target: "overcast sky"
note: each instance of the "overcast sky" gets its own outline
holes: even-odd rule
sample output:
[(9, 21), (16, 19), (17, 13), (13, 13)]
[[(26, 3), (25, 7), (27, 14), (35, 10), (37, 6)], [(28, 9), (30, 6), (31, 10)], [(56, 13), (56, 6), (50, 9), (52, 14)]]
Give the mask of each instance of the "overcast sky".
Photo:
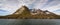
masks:
[(30, 9), (35, 8), (36, 9), (47, 10), (56, 14), (60, 15), (60, 0), (0, 0), (0, 13), (1, 17), (3, 15), (8, 15), (13, 13), (19, 8), (23, 5), (25, 5), (29, 7)]

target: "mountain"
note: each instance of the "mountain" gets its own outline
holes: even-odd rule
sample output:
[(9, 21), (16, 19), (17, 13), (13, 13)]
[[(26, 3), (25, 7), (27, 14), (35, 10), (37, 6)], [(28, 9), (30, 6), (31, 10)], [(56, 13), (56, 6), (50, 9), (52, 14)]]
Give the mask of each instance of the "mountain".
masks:
[(30, 11), (29, 11), (28, 7), (24, 6), (23, 6), (20, 8), (15, 12), (11, 15), (4, 16), (0, 16), (0, 18), (4, 18), (13, 19), (21, 18), (19, 19), (23, 18), (23, 20), (25, 16), (25, 18), (29, 17), (27, 18), (31, 17)]
[[(23, 6), (17, 10), (15, 10), (17, 11), (13, 13), (13, 14), (5, 16), (0, 16), (0, 18), (5, 19), (60, 19), (60, 16), (57, 15), (53, 13), (48, 11), (48, 10), (43, 11), (39, 9), (37, 10), (33, 9), (29, 9), (27, 6)], [(32, 10), (34, 11), (31, 11)]]
[(24, 6), (21, 7), (21, 8), (17, 10), (14, 14), (15, 14), (19, 15), (16, 17), (20, 18), (24, 18), (22, 19), (27, 18), (31, 17), (30, 11), (29, 11), (28, 7)]
[(39, 9), (38, 10), (34, 9), (31, 13), (33, 17), (31, 18), (40, 19), (60, 19), (60, 16), (57, 15), (53, 13), (48, 11), (48, 10), (43, 11)]

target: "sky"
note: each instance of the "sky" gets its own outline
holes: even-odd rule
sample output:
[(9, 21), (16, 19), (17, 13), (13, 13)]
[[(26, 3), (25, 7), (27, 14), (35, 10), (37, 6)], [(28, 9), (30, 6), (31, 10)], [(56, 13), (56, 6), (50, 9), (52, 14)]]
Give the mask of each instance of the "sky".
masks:
[(54, 13), (58, 15), (60, 15), (60, 0), (0, 0), (0, 16), (3, 16), (12, 14), (17, 10), (23, 5), (25, 5), (30, 9), (36, 8), (35, 9), (47, 10)]

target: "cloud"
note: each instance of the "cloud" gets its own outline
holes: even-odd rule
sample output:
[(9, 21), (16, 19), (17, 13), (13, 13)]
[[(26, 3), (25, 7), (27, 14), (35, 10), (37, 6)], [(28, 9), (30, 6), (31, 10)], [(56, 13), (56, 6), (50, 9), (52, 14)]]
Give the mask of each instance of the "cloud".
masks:
[(56, 11), (60, 9), (60, 4), (57, 5), (49, 7), (47, 7), (41, 10), (47, 10), (54, 13), (58, 15), (60, 15), (60, 11)]
[(33, 8), (40, 8), (49, 0), (36, 0), (34, 4)]
[[(41, 1), (45, 3), (38, 2), (37, 5), (36, 3), (34, 7), (37, 8), (44, 10), (47, 10), (54, 13), (59, 13), (60, 15), (60, 12), (57, 12), (56, 10), (60, 9), (60, 0), (47, 0), (44, 2), (45, 1)], [(56, 12), (54, 12), (55, 10)], [(40, 5), (40, 3), (41, 3), (41, 4)]]
[(53, 11), (54, 13), (60, 15), (60, 9), (56, 9), (58, 10)]
[[(28, 6), (30, 9), (31, 5), (37, 0), (17, 0), (19, 1), (19, 5), (24, 5)], [(19, 7), (20, 7), (21, 6), (19, 6)]]
[[(0, 10), (0, 15), (4, 15), (11, 14), (15, 12), (18, 8), (18, 4), (19, 4), (18, 0), (1, 0), (1, 3), (0, 4), (4, 4), (2, 5), (0, 5), (0, 9), (7, 11), (9, 12), (1, 12)], [(3, 14), (1, 14), (1, 13), (2, 13)]]
[(2, 10), (0, 9), (1, 12), (6, 12), (8, 11)]
[(60, 2), (59, 4), (60, 0), (36, 0), (35, 3), (32, 3), (33, 7), (31, 8), (40, 8), (40, 9), (53, 6), (60, 4)]
[(60, 2), (59, 4), (60, 0), (54, 0), (49, 2), (48, 2), (45, 7), (55, 6), (56, 5), (60, 4)]

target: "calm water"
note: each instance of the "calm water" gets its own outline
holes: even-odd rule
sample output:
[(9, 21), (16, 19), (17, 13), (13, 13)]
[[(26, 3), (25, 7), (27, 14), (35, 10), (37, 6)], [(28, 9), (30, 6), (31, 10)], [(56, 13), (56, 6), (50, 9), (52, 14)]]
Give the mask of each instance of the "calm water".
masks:
[(58, 19), (0, 19), (0, 25), (60, 25), (60, 20)]

